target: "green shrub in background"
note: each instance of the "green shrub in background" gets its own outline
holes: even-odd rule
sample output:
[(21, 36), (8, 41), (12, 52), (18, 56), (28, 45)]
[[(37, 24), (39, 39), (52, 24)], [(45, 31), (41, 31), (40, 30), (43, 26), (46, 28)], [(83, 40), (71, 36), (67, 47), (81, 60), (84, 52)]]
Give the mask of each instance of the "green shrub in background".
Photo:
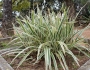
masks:
[(37, 55), (34, 55), (38, 57), (37, 58), (36, 62), (43, 58), (44, 58), (45, 64), (45, 70), (52, 70), (52, 63), (55, 69), (53, 70), (59, 70), (58, 67), (57, 60), (59, 60), (60, 64), (64, 70), (69, 70), (67, 65), (65, 57), (68, 55), (70, 55), (79, 66), (78, 59), (73, 53), (71, 50), (74, 48), (78, 49), (80, 51), (85, 54), (84, 50), (83, 52), (82, 49), (82, 48), (86, 50), (89, 50), (86, 47), (82, 46), (78, 46), (78, 43), (81, 42), (81, 38), (80, 40), (79, 37), (81, 32), (75, 32), (74, 29), (74, 23), (75, 21), (74, 20), (70, 21), (67, 13), (69, 12), (64, 10), (63, 15), (58, 15), (60, 16), (54, 14), (53, 12), (48, 14), (44, 16), (43, 17), (41, 13), (39, 10), (37, 14), (36, 15), (33, 11), (30, 19), (27, 15), (26, 19), (25, 17), (22, 17), (22, 19), (19, 19), (18, 17), (17, 21), (20, 25), (19, 31), (18, 29), (16, 29), (17, 33), (17, 37), (10, 42), (9, 45), (11, 46), (15, 46), (17, 47), (18, 45), (18, 49), (14, 51), (18, 52), (17, 51), (19, 50), (18, 54), (16, 56), (12, 61), (13, 62), (18, 56), (19, 58), (19, 55), (23, 54), (23, 57), (18, 66), (18, 67), (27, 59), (29, 59), (26, 57), (30, 56), (31, 53), (37, 52)]

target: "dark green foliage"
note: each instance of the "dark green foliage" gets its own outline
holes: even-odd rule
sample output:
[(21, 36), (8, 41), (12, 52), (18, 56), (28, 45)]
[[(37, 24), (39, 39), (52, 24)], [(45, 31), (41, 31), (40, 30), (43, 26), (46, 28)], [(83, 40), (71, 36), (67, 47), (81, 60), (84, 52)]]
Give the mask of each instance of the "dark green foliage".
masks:
[[(84, 17), (89, 18), (90, 15), (90, 5), (89, 6), (90, 2), (88, 0), (75, 0), (74, 3), (75, 4), (75, 10), (76, 10), (76, 12), (79, 12), (81, 8), (82, 8), (81, 12), (79, 13), (79, 16), (84, 16)], [(82, 7), (83, 7), (83, 8)]]

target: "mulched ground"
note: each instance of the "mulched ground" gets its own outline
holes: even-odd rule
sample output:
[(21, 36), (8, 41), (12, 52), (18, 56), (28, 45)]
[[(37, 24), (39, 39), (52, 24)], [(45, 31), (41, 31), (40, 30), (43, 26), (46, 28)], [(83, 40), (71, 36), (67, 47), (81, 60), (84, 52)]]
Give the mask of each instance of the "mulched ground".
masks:
[[(24, 62), (18, 69), (17, 66), (20, 60), (20, 58), (17, 58), (11, 65), (14, 69), (15, 70), (45, 70), (44, 61), (42, 60), (36, 64), (34, 64), (32, 63), (36, 60), (33, 59), (33, 61), (29, 61), (31, 60)], [(74, 61), (73, 63), (71, 59), (68, 59), (68, 65), (70, 70), (76, 70), (88, 60), (89, 60), (89, 58), (83, 55), (82, 56), (78, 55), (76, 56), (79, 58), (79, 62), (80, 66), (77, 66), (75, 62)], [(9, 64), (11, 62), (13, 58), (6, 56), (5, 57), (5, 58)], [(61, 68), (59, 68), (59, 70), (64, 70)], [(59, 63), (58, 65), (60, 66)]]

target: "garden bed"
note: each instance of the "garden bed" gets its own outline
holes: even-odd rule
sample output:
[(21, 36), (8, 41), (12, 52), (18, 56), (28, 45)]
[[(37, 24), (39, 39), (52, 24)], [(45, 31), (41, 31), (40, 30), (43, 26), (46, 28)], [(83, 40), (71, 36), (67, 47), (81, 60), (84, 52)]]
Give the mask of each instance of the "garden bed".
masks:
[[(35, 57), (32, 62), (31, 60), (24, 62), (18, 69), (17, 66), (18, 64), (21, 59), (22, 58), (18, 58), (10, 65), (12, 66), (14, 70), (45, 70), (44, 64), (44, 60), (42, 60), (39, 62), (35, 64), (32, 63), (35, 62)], [(81, 66), (87, 61), (89, 60), (89, 58), (83, 55), (77, 55), (78, 59), (79, 57), (79, 62), (80, 66), (77, 66), (76, 63), (72, 62), (71, 58), (70, 60), (69, 58), (67, 62), (70, 70), (76, 70)], [(9, 64), (11, 61), (12, 61), (13, 57), (7, 56), (4, 57)], [(60, 68), (59, 68), (59, 70), (64, 70)], [(60, 66), (59, 63), (58, 65)]]
[[(31, 59), (29, 61), (24, 62), (18, 69), (17, 66), (19, 64), (19, 61), (21, 60), (21, 57), (18, 57), (11, 65), (13, 67), (14, 70), (45, 70), (45, 65), (44, 64), (45, 64), (43, 59), (40, 62), (38, 62), (39, 63), (33, 64), (35, 61), (36, 60), (36, 57), (34, 57), (33, 58), (31, 57)], [(71, 58), (68, 57), (66, 57), (66, 60), (70, 70), (77, 70), (81, 65), (83, 65), (86, 61), (89, 60), (89, 58), (81, 54), (79, 54), (80, 53), (76, 54), (79, 59), (80, 66), (77, 66), (76, 63), (73, 62), (73, 60)], [(90, 29), (88, 29), (84, 31), (83, 35), (86, 39), (90, 39)], [(10, 64), (10, 62), (12, 61), (13, 58), (14, 58), (13, 55), (12, 56), (4, 56), (5, 60)], [(60, 64), (58, 62), (59, 70), (63, 70), (63, 69), (61, 69), (61, 67)], [(73, 52), (75, 52), (76, 53), (78, 51), (74, 49)], [(77, 28), (78, 30), (82, 28)], [(33, 53), (34, 56), (35, 56), (36, 54)], [(33, 59), (31, 60), (31, 59)], [(58, 61), (58, 60), (57, 60)], [(53, 66), (53, 65), (52, 66)]]

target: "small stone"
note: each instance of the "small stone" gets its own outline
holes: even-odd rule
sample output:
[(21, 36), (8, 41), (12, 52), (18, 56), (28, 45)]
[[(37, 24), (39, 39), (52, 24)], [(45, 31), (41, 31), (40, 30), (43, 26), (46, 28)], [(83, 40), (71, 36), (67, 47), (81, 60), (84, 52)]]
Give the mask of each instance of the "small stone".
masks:
[(86, 65), (88, 66), (83, 66), (77, 70), (90, 70), (90, 65)]
[(85, 64), (81, 66), (78, 70), (90, 70), (90, 60), (88, 60)]

